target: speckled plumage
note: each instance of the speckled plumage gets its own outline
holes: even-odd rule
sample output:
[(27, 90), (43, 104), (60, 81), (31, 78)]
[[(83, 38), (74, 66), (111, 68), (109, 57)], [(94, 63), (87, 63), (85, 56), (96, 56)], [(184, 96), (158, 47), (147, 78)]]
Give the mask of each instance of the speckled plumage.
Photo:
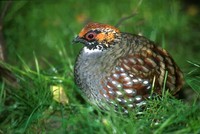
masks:
[[(166, 90), (167, 88), (173, 96), (175, 94), (179, 91), (183, 84), (183, 75), (179, 68), (171, 57), (167, 51), (157, 46), (151, 41), (142, 36), (120, 32), (117, 28), (104, 24), (94, 23), (90, 23), (84, 28), (83, 28), (79, 35), (75, 40), (75, 42), (82, 42), (85, 46), (81, 51), (76, 61), (75, 68), (75, 81), (78, 86), (82, 91), (85, 97), (92, 103), (104, 108), (108, 103), (117, 107), (120, 106), (123, 108), (133, 108), (138, 105), (142, 105), (145, 104), (145, 99), (150, 98), (151, 93), (161, 94), (164, 82), (164, 78), (167, 72)], [(153, 83), (154, 85), (153, 92), (152, 87)]]

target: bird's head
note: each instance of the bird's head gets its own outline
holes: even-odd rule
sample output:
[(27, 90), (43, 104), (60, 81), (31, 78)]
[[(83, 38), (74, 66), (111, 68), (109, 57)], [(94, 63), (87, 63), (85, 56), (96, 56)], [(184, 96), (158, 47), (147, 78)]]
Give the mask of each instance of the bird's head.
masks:
[(114, 45), (118, 42), (119, 42), (120, 38), (120, 31), (116, 28), (112, 26), (106, 24), (94, 23), (89, 23), (82, 29), (78, 35), (73, 41), (73, 42), (77, 43), (79, 42), (84, 44), (88, 49), (93, 50), (104, 50)]

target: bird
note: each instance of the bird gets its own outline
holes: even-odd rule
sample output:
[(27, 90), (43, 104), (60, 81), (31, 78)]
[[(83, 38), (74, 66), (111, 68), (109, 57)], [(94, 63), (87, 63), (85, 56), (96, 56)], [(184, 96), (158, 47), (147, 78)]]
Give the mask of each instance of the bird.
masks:
[(180, 90), (184, 84), (184, 78), (182, 72), (168, 52), (146, 37), (131, 33), (121, 32), (117, 27), (107, 24), (91, 22), (87, 24), (73, 40), (73, 44), (81, 43), (85, 46), (81, 50), (76, 59), (74, 69), (74, 73), (75, 83), (81, 91), (84, 98), (91, 103), (102, 109), (123, 109), (126, 113), (130, 109), (132, 109), (146, 105), (146, 100), (150, 99), (154, 96), (162, 96), (163, 90), (167, 90), (170, 94), (175, 96)]

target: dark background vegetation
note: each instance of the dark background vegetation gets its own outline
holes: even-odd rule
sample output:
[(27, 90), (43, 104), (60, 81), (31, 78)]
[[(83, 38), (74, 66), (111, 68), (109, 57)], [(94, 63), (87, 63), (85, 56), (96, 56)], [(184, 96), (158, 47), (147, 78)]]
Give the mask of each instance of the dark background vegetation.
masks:
[[(199, 1), (195, 0), (191, 1), (171, 0), (165, 1), (159, 0), (155, 1), (145, 0), (114, 0), (110, 1), (106, 0), (96, 0), (92, 1), (78, 0), (62, 0), (26, 1), (20, 0), (18, 1), (12, 1), (8, 7), (4, 17), (1, 17), (2, 27), (1, 33), (4, 40), (3, 47), (4, 45), (5, 60), (0, 64), (10, 70), (15, 77), (17, 81), (6, 82), (2, 81), (0, 85), (0, 133), (94, 133), (194, 133), (200, 133), (200, 110), (199, 106), (200, 80), (200, 17), (200, 6)], [(127, 116), (121, 115), (114, 113), (104, 113), (82, 100), (78, 89), (74, 86), (73, 75), (73, 68), (75, 59), (82, 46), (80, 45), (72, 45), (72, 40), (85, 24), (90, 21), (116, 25), (121, 18), (128, 16), (135, 13), (135, 16), (123, 22), (119, 27), (121, 31), (133, 33), (139, 33), (156, 42), (169, 51), (184, 73), (186, 82), (184, 89), (185, 100), (178, 100), (171, 98), (167, 95), (158, 100), (150, 100), (148, 105), (149, 109), (145, 110), (141, 115), (136, 114), (137, 109), (131, 114)], [(51, 90), (52, 86), (61, 86), (70, 102), (64, 105), (52, 99)], [(8, 1), (0, 1), (0, 10), (2, 14)]]

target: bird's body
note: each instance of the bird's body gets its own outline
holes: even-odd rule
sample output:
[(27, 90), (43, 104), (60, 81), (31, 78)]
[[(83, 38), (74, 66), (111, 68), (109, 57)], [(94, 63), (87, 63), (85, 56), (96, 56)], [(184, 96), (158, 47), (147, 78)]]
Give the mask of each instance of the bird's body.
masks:
[(83, 92), (85, 97), (91, 102), (99, 106), (104, 108), (106, 104), (111, 104), (117, 107), (120, 106), (123, 108), (133, 108), (138, 105), (144, 104), (144, 100), (151, 97), (152, 93), (160, 95), (162, 91), (164, 84), (166, 88), (173, 95), (179, 91), (183, 84), (183, 77), (182, 73), (169, 54), (163, 49), (157, 46), (151, 41), (142, 36), (125, 33), (120, 32), (117, 28), (105, 24), (93, 23), (89, 23), (79, 34), (79, 35), (76, 39), (77, 42), (81, 42), (85, 44), (85, 46), (81, 51), (76, 61), (75, 68), (75, 82)]

